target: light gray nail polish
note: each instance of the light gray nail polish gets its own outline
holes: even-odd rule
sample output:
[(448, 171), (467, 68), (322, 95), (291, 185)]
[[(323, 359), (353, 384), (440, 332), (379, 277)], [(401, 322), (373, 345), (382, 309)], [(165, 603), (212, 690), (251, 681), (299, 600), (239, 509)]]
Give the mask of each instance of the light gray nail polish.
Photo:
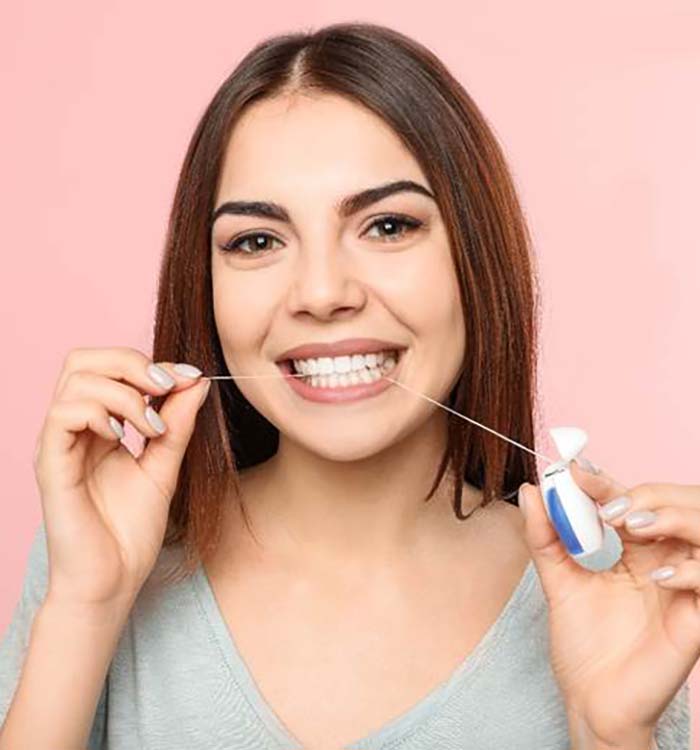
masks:
[(649, 525), (655, 521), (657, 517), (656, 512), (645, 510), (643, 511), (638, 511), (629, 515), (626, 519), (625, 522), (628, 528), (640, 528)]
[(110, 415), (108, 420), (110, 425), (112, 429), (119, 438), (120, 440), (124, 438), (125, 433), (122, 425), (114, 416)]
[(146, 370), (150, 378), (158, 385), (165, 388), (172, 388), (175, 384), (174, 379), (163, 369), (157, 365), (151, 363)]
[(173, 370), (184, 377), (195, 378), (199, 377), (202, 373), (200, 369), (192, 365), (184, 363), (179, 363), (174, 365)]
[(600, 508), (599, 513), (604, 520), (608, 520), (617, 517), (626, 511), (631, 506), (631, 502), (628, 497), (623, 495)]
[(580, 467), (585, 471), (592, 474), (596, 475), (600, 474), (600, 468), (595, 464), (586, 458), (582, 456), (578, 456), (575, 460)]
[(145, 416), (147, 420), (155, 430), (162, 434), (166, 430), (166, 426), (162, 419), (154, 409), (150, 406), (148, 406), (145, 411)]
[(650, 575), (651, 580), (664, 580), (673, 576), (676, 570), (671, 566), (667, 566), (654, 570)]

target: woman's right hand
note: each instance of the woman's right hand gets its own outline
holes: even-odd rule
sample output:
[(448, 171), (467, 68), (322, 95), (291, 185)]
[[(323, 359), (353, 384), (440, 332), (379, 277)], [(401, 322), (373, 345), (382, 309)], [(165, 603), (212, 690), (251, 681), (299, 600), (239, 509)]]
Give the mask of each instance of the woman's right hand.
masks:
[[(41, 497), (46, 532), (49, 563), (48, 599), (74, 605), (110, 605), (123, 601), (131, 603), (156, 563), (165, 534), (170, 503), (176, 487), (180, 466), (201, 405), (212, 382), (197, 375), (193, 378), (178, 374), (171, 363), (157, 363), (175, 382), (174, 387), (159, 385), (149, 377), (150, 359), (137, 349), (125, 348), (79, 348), (68, 352), (37, 442), (33, 468)], [(149, 442), (138, 457), (132, 454), (109, 423), (126, 418)], [(162, 435), (146, 418), (146, 396), (159, 396), (169, 393), (158, 414), (167, 428)]]

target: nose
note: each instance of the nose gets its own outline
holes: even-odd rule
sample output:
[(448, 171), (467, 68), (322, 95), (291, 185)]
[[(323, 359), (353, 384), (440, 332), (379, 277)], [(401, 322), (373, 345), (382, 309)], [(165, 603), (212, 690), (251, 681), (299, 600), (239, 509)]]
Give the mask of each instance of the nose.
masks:
[(354, 310), (360, 309), (365, 303), (366, 293), (349, 256), (350, 251), (330, 242), (324, 242), (307, 246), (299, 253), (289, 294), (289, 309), (292, 314), (307, 313), (319, 319), (330, 319), (341, 313), (349, 314)]

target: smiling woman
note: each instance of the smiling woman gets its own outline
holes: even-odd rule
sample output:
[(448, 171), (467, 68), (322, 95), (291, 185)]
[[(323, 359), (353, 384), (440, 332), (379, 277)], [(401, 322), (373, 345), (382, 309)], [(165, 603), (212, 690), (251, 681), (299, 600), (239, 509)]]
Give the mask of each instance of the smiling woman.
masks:
[[(526, 446), (534, 446), (536, 420), (537, 282), (528, 231), (501, 148), (472, 98), (431, 51), (386, 26), (350, 23), (269, 38), (249, 52), (219, 88), (192, 136), (175, 193), (160, 276), (152, 360), (195, 364), (207, 375), (234, 375), (234, 380), (214, 380), (183, 456), (157, 564), (135, 599), (100, 695), (90, 736), (91, 749), (229, 748), (424, 750), (438, 748), (582, 750), (570, 738), (567, 711), (549, 665), (547, 603), (523, 540), (523, 523), (514, 496), (522, 482), (538, 483), (534, 456), (392, 384), (386, 375)], [(33, 618), (47, 589), (48, 570), (44, 527), (35, 539), (22, 601), (1, 650), (0, 717), (11, 697)], [(660, 750), (685, 747), (688, 727), (687, 691), (683, 691), (659, 720)], [(155, 396), (150, 403), (157, 410), (168, 396)]]
[[(215, 95), (196, 131), (178, 185), (163, 270), (153, 355), (192, 359), (210, 373), (264, 374), (282, 350), (300, 342), (327, 345), (339, 339), (376, 336), (400, 342), (405, 376), (418, 388), (523, 443), (533, 444), (536, 331), (536, 282), (525, 224), (501, 150), (474, 102), (431, 52), (391, 29), (347, 23), (306, 35), (287, 35), (266, 41), (248, 54)], [(353, 420), (346, 411), (318, 415), (281, 383), (241, 381), (215, 389), (207, 407), (219, 415), (199, 424), (182, 467), (182, 490), (173, 501), (168, 541), (184, 540), (193, 567), (221, 529), (219, 515), (236, 482), (236, 472), (274, 458), (281, 468), (288, 436), (317, 455), (344, 462), (374, 455), (414, 430), (426, 416), (425, 406), (392, 392), (382, 403), (371, 398)], [(532, 458), (484, 432), (432, 412), (431, 425), (444, 425), (445, 435), (430, 441), (438, 456), (427, 461), (423, 476), (434, 475), (425, 495), (432, 498), (449, 470), (454, 516), (464, 520), (463, 483), (480, 489), (484, 502), (513, 494), (522, 481), (534, 481), (536, 468)], [(319, 360), (311, 388), (327, 388), (319, 368), (332, 366)], [(402, 420), (385, 419), (396, 407), (405, 411)], [(187, 492), (190, 481), (206, 492)], [(204, 466), (217, 466), (217, 471), (199, 475)], [(368, 419), (374, 426), (367, 441)], [(245, 520), (249, 510), (239, 502)]]

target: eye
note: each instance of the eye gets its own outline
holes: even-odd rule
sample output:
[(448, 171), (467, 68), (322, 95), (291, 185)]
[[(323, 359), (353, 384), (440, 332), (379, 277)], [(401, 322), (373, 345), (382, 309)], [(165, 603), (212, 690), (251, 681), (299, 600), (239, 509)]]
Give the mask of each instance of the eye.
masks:
[[(219, 247), (223, 252), (240, 255), (260, 255), (270, 252), (272, 248), (263, 246), (268, 240), (281, 241), (266, 232), (252, 232), (233, 238), (226, 244)], [(395, 242), (407, 234), (415, 231), (422, 226), (423, 222), (407, 216), (388, 214), (374, 220), (366, 231), (376, 227), (381, 228), (382, 232), (392, 227), (403, 227), (403, 231), (380, 235), (390, 242)], [(254, 244), (252, 249), (241, 249), (245, 243), (256, 239), (261, 241)]]
[(381, 227), (383, 231), (389, 227), (394, 226), (400, 226), (404, 227), (404, 231), (382, 235), (391, 242), (397, 241), (409, 233), (415, 231), (422, 225), (421, 221), (404, 216), (390, 214), (377, 218), (368, 228), (368, 230), (377, 227)]
[[(243, 235), (237, 238), (232, 238), (226, 245), (221, 246), (221, 250), (228, 253), (246, 255), (261, 255), (271, 249), (259, 246), (268, 240), (275, 240), (278, 239), (269, 234), (264, 232), (255, 232)], [(257, 243), (252, 250), (246, 250), (240, 249), (244, 243), (252, 239), (259, 239), (264, 238), (262, 243)]]

